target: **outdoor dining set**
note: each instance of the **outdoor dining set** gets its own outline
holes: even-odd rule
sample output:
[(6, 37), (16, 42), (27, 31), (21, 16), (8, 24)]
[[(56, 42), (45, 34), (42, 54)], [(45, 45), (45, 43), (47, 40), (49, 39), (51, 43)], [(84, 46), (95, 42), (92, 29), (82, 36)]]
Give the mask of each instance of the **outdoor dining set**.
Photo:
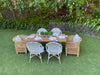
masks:
[[(74, 54), (78, 56), (76, 57), (79, 57), (80, 45), (80, 43), (82, 39), (78, 34), (74, 35), (71, 35), (69, 36), (62, 33), (61, 29), (57, 28), (53, 28), (49, 33), (45, 28), (41, 28), (39, 29), (38, 29), (37, 33), (31, 34), (29, 36), (22, 34), (21, 36), (21, 34), (14, 37), (13, 40), (15, 43), (16, 54), (23, 52), (25, 52), (27, 55), (27, 51), (29, 51), (30, 55), (29, 62), (31, 62), (31, 58), (35, 56), (37, 56), (41, 59), (40, 60), (42, 64), (42, 53), (46, 51), (48, 54), (48, 58), (47, 63), (49, 63), (49, 59), (54, 56), (57, 57), (57, 60), (58, 58), (60, 65), (61, 63), (60, 59), (63, 47), (62, 42), (66, 43), (65, 44), (65, 48), (64, 46), (65, 50), (65, 54), (67, 57), (67, 54)], [(42, 45), (42, 42), (46, 43), (45, 44), (45, 46)]]

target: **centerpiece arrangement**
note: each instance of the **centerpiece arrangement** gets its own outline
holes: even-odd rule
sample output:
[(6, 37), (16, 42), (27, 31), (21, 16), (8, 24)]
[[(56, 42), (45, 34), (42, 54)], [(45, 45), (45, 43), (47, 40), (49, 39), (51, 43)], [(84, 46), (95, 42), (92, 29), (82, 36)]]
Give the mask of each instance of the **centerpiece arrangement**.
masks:
[(40, 32), (40, 35), (46, 37), (52, 36), (53, 34), (54, 33), (50, 31), (48, 32)]

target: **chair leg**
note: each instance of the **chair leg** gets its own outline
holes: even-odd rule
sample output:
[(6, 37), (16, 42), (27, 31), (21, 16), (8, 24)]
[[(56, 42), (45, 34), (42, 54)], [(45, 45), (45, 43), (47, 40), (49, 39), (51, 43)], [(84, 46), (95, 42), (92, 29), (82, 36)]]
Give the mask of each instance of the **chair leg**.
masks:
[(18, 54), (18, 52), (15, 53)]
[(79, 48), (78, 46), (77, 57), (79, 57)]
[(79, 53), (77, 53), (77, 57), (79, 57)]
[(61, 56), (58, 56), (59, 64), (61, 64), (60, 57)]
[(16, 47), (16, 54), (18, 54), (18, 51)]
[(42, 58), (40, 54), (39, 57), (42, 64)]
[(66, 47), (65, 51), (66, 57), (67, 55), (67, 49)]
[(29, 64), (31, 61), (31, 57), (29, 60)]
[(25, 49), (25, 54), (27, 54), (27, 49)]
[(42, 59), (40, 59), (40, 60), (42, 64)]
[(47, 64), (49, 63), (50, 55), (48, 53), (48, 57)]
[(29, 64), (31, 61), (32, 55), (30, 53)]
[(61, 52), (59, 56), (61, 57)]
[(76, 56), (79, 57), (79, 55)]
[(65, 54), (67, 57), (67, 41), (65, 44)]
[(27, 54), (27, 51), (24, 53)]
[(61, 64), (60, 58), (59, 60), (59, 64)]
[(49, 62), (49, 58), (47, 61), (47, 65)]

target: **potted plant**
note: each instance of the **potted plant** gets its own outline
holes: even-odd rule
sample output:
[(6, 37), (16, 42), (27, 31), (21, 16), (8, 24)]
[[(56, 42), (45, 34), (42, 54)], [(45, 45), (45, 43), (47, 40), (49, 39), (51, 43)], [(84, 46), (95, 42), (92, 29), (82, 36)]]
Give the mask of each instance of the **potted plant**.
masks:
[(47, 33), (51, 36), (53, 35), (53, 32), (49, 31), (51, 32)]
[(41, 31), (43, 32), (40, 32), (40, 35), (43, 36), (45, 35), (45, 32)]
[(48, 36), (48, 32), (45, 32), (45, 36), (47, 37)]

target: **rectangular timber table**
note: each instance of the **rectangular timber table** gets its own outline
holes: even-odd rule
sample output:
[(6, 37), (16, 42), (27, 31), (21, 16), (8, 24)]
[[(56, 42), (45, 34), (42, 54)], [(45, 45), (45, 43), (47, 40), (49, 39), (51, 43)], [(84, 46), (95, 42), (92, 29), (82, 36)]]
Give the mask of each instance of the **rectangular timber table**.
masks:
[[(46, 37), (45, 35), (45, 37), (38, 34), (30, 34), (32, 35), (36, 35), (32, 38), (29, 38), (24, 41), (27, 42), (65, 42), (66, 44), (67, 39), (66, 41), (66, 37), (62, 39), (63, 38), (59, 38), (56, 36), (52, 36), (52, 37), (56, 37), (57, 41), (55, 40), (49, 40), (49, 37)], [(35, 37), (37, 36), (42, 38), (42, 40), (36, 40), (33, 38), (37, 38)], [(65, 34), (59, 34), (58, 36), (65, 36)]]
[[(57, 42), (61, 43), (64, 42), (65, 44), (65, 48), (66, 50), (66, 45), (67, 37), (63, 38), (63, 39), (56, 36), (52, 36), (52, 37), (56, 37), (57, 40), (49, 40), (49, 37), (46, 37), (45, 35), (45, 37), (38, 34), (30, 34), (32, 35), (36, 35), (32, 38), (29, 38), (25, 40), (26, 44), (28, 42)], [(36, 38), (36, 36), (43, 38), (41, 39), (43, 40), (37, 40), (33, 39)], [(57, 36), (65, 36), (65, 34), (60, 34)]]

